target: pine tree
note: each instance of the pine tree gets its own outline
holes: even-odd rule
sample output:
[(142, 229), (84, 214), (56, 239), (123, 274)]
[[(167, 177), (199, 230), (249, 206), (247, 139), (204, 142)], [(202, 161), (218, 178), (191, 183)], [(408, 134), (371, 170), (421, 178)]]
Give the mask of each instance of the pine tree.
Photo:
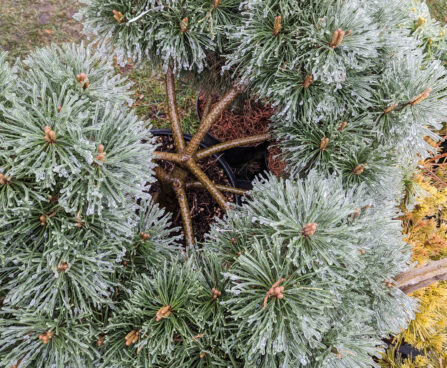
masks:
[[(0, 128), (1, 259), (0, 364), (11, 367), (189, 367), (287, 368), (292, 367), (374, 367), (385, 346), (382, 339), (402, 330), (413, 316), (417, 303), (403, 292), (431, 281), (431, 267), (411, 271), (410, 249), (402, 240), (397, 204), (402, 195), (402, 172), (409, 172), (433, 150), (421, 136), (439, 137), (428, 129), (437, 128), (447, 114), (445, 100), (446, 78), (444, 69), (416, 30), (410, 1), (272, 0), (159, 1), (87, 0), (80, 16), (95, 35), (103, 56), (81, 46), (52, 47), (33, 53), (16, 72), (0, 63), (0, 75), (16, 75), (1, 109)], [(142, 122), (123, 105), (129, 101), (128, 83), (113, 74), (105, 59), (109, 51), (122, 63), (129, 57), (142, 66), (149, 65), (165, 75), (168, 105), (176, 153), (156, 152), (146, 122)], [(258, 178), (251, 193), (216, 185), (197, 167), (197, 161), (231, 147), (262, 142), (271, 138), (278, 139), (290, 168), (288, 179)], [(271, 133), (223, 143), (207, 150), (198, 146), (219, 115), (241, 94), (268, 101), (276, 107)], [(193, 83), (223, 94), (214, 106), (208, 97), (200, 127), (189, 143), (184, 140), (175, 94), (175, 78), (189, 78)], [(185, 191), (189, 171), (229, 215), (213, 227), (203, 245), (195, 242)], [(181, 209), (187, 248), (171, 235), (169, 219), (148, 195), (148, 186), (154, 181), (153, 170), (157, 179), (169, 185)], [(247, 194), (244, 206), (228, 206), (221, 191)], [(151, 160), (169, 160), (177, 166), (170, 176)]]

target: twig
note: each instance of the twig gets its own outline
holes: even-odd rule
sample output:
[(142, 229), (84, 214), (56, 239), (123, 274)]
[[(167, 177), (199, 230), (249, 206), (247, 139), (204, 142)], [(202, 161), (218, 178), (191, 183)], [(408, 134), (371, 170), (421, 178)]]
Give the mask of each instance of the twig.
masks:
[(198, 129), (187, 146), (186, 151), (187, 154), (192, 155), (196, 152), (199, 147), (201, 142), (206, 134), (214, 123), (226, 109), (242, 91), (241, 87), (234, 86), (216, 103), (208, 114), (202, 120)]
[(432, 261), (423, 266), (419, 268), (414, 269), (399, 275), (395, 278), (396, 286), (401, 289), (404, 293), (409, 294), (414, 292), (422, 288), (430, 285), (438, 281), (447, 280), (447, 258), (437, 261)]
[[(228, 186), (217, 184), (216, 183), (216, 188), (221, 191), (239, 195), (246, 195), (248, 191), (244, 189), (236, 188)], [(196, 182), (187, 182), (186, 185), (186, 189), (199, 188), (204, 188), (203, 184), (199, 181), (194, 181)]]
[(171, 69), (168, 69), (166, 76), (166, 87), (167, 97), (169, 116), (172, 128), (173, 136), (175, 145), (178, 153), (184, 153), (186, 145), (184, 138), (181, 124), (178, 112), (178, 108), (176, 98), (175, 84), (174, 75)]
[(237, 147), (248, 145), (253, 145), (264, 142), (270, 138), (270, 134), (263, 134), (259, 135), (251, 136), (249, 137), (236, 139), (221, 143), (201, 150), (196, 153), (197, 161), (223, 151)]
[(226, 199), (216, 186), (200, 168), (192, 158), (186, 162), (186, 165), (190, 171), (203, 185), (213, 197), (221, 208), (224, 210), (228, 209), (229, 206)]

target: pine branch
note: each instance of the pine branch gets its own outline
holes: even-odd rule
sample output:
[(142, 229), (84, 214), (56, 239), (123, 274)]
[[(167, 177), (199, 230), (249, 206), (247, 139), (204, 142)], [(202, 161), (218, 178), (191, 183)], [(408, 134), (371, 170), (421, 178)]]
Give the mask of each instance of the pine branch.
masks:
[(185, 240), (187, 245), (186, 250), (186, 255), (188, 255), (188, 248), (194, 244), (194, 233), (192, 224), (192, 220), (189, 207), (187, 198), (186, 193), (185, 183), (182, 181), (176, 181), (173, 186), (174, 186), (174, 190), (178, 201), (183, 222), (184, 234)]
[(197, 152), (196, 157), (198, 161), (202, 159), (218, 153), (226, 150), (242, 146), (248, 146), (258, 144), (263, 142), (269, 139), (271, 135), (267, 134), (254, 135), (249, 137), (236, 139), (221, 143), (201, 150)]
[(426, 287), (438, 281), (447, 280), (447, 258), (437, 261), (432, 261), (423, 266), (398, 275), (395, 280), (396, 282), (396, 286), (401, 289), (404, 293), (409, 294), (414, 292), (424, 287)]
[(216, 186), (192, 159), (188, 161), (187, 160), (186, 165), (191, 172), (203, 185), (209, 192), (223, 210), (229, 209), (228, 208), (227, 200)]
[(211, 94), (209, 94), (206, 100), (205, 106), (203, 112), (202, 111), (202, 116), (201, 121), (203, 121), (209, 113), (211, 109), (212, 105), (212, 103), (213, 99)]
[[(217, 184), (216, 183), (216, 188), (221, 191), (235, 194), (240, 195), (246, 195), (248, 191), (244, 189), (236, 188), (228, 186)], [(186, 189), (195, 188), (204, 188), (203, 184), (199, 181), (194, 181), (196, 182), (187, 182), (186, 185)]]
[(174, 75), (171, 69), (168, 69), (166, 76), (166, 89), (170, 121), (172, 129), (174, 141), (177, 151), (180, 153), (185, 151), (185, 142), (182, 129), (181, 123), (178, 112), (178, 108), (176, 99), (175, 82)]
[(163, 152), (159, 151), (155, 151), (154, 154), (154, 159), (157, 160), (164, 160), (174, 162), (178, 164), (182, 164), (187, 161), (188, 157), (187, 155), (177, 153)]
[(199, 147), (201, 142), (207, 133), (214, 123), (226, 109), (242, 91), (241, 87), (237, 86), (233, 86), (214, 106), (211, 110), (202, 121), (197, 131), (192, 138), (188, 145), (186, 149), (186, 153), (191, 155), (195, 153)]

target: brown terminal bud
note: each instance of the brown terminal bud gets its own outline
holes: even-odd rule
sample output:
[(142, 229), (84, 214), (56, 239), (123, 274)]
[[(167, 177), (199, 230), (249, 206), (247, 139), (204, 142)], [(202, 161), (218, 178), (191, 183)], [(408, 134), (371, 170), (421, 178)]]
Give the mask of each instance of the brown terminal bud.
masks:
[(99, 335), (98, 338), (97, 342), (97, 346), (100, 347), (104, 344), (105, 340), (105, 336), (103, 335)]
[(85, 81), (87, 79), (87, 75), (85, 73), (81, 73), (77, 75), (77, 79), (79, 83), (80, 81), (80, 83)]
[(231, 239), (231, 243), (234, 245), (238, 244), (237, 243), (236, 239), (234, 237), (232, 238)]
[(137, 330), (132, 330), (132, 331), (128, 333), (125, 337), (125, 345), (128, 346), (129, 346), (135, 343), (139, 340), (140, 334)]
[(341, 131), (345, 129), (348, 124), (346, 121), (341, 123), (340, 124), (337, 130), (341, 132)]
[(329, 138), (325, 137), (324, 136), (321, 140), (319, 148), (320, 151), (325, 151), (329, 143)]
[(62, 109), (62, 107), (60, 104), (57, 109), (58, 113), (60, 113)]
[(214, 0), (213, 2), (214, 8), (218, 8), (221, 3), (222, 0)]
[(150, 238), (150, 234), (142, 232), (140, 234), (141, 239), (144, 241), (148, 240)]
[(40, 216), (41, 225), (44, 226), (47, 224), (47, 220), (45, 215), (41, 215), (43, 216)]
[(188, 31), (188, 27), (189, 21), (188, 17), (186, 17), (182, 19), (180, 23), (180, 28), (183, 33), (186, 33)]
[(122, 23), (126, 21), (126, 19), (123, 14), (119, 11), (115, 10), (112, 10), (114, 17), (117, 22), (121, 24)]
[(103, 163), (104, 163), (106, 154), (104, 145), (100, 144), (98, 146), (98, 153), (99, 154), (95, 155), (95, 159)]
[(200, 355), (200, 359), (203, 359), (206, 355), (206, 353), (205, 352), (201, 352)]
[(314, 81), (313, 76), (311, 75), (307, 75), (305, 78), (304, 82), (303, 83), (303, 87), (305, 88), (309, 88), (312, 83), (313, 85)]
[(167, 305), (162, 307), (157, 311), (156, 316), (156, 320), (157, 322), (161, 321), (162, 318), (166, 318), (170, 316), (172, 312), (171, 306)]
[(41, 340), (43, 344), (48, 344), (53, 337), (54, 337), (55, 333), (53, 332), (47, 331), (49, 332), (44, 333), (40, 335), (39, 336), (39, 340)]
[(314, 235), (316, 231), (318, 226), (317, 223), (308, 223), (303, 227), (302, 232), (302, 234), (307, 237), (310, 236)]
[(0, 173), (0, 185), (6, 185), (10, 183), (10, 178), (2, 173)]
[(274, 21), (273, 34), (276, 36), (281, 32), (282, 28), (282, 16), (278, 15), (280, 16), (276, 16)]
[(365, 255), (366, 253), (367, 252), (363, 249), (360, 250), (361, 255)]
[(67, 262), (63, 262), (57, 267), (57, 271), (60, 273), (63, 272), (67, 270), (69, 265), (68, 264)]
[(339, 46), (342, 42), (344, 38), (345, 34), (345, 32), (341, 29), (340, 28), (333, 32), (333, 34), (332, 39), (329, 45), (330, 47), (335, 48)]
[(45, 138), (44, 136), (45, 141), (51, 144), (56, 142), (56, 135), (54, 131), (52, 130), (50, 126), (45, 126), (44, 128)]
[(365, 168), (365, 166), (360, 164), (358, 165), (353, 169), (352, 173), (355, 175), (359, 175), (363, 173)]

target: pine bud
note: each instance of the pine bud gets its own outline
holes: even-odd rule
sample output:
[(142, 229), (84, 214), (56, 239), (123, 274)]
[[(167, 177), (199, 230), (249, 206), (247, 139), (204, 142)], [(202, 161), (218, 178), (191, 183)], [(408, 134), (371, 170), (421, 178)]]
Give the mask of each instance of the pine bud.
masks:
[(319, 148), (320, 151), (325, 151), (327, 147), (329, 142), (329, 138), (325, 137), (324, 136), (321, 140)]
[(78, 228), (80, 228), (85, 224), (82, 221), (81, 211), (78, 211), (76, 218), (76, 224)]
[(56, 135), (54, 131), (52, 130), (50, 126), (45, 126), (44, 128), (45, 138), (44, 136), (45, 140), (46, 141), (50, 144), (55, 143), (56, 141)]
[(340, 124), (337, 130), (341, 132), (341, 131), (345, 129), (348, 124), (346, 121), (341, 123)]
[(427, 98), (428, 98), (432, 90), (432, 88), (430, 87), (426, 89), (413, 100), (409, 103), (413, 106), (416, 105), (420, 103)]
[(363, 173), (365, 168), (365, 166), (360, 164), (358, 165), (353, 169), (352, 173), (355, 175), (359, 175)]
[(273, 34), (276, 36), (281, 32), (282, 28), (282, 16), (278, 15), (280, 16), (276, 16), (274, 21)]
[(171, 306), (167, 305), (162, 307), (158, 310), (158, 311), (156, 315), (156, 321), (158, 322), (163, 318), (169, 317), (172, 312)]
[(58, 113), (60, 113), (62, 109), (62, 107), (60, 104), (57, 109)]
[(86, 74), (85, 73), (81, 73), (77, 75), (77, 78), (78, 82), (82, 84), (84, 90), (88, 88), (89, 86), (89, 80)]
[(100, 144), (98, 146), (98, 153), (95, 157), (95, 159), (103, 163), (104, 163), (106, 154), (104, 145)]
[(121, 24), (122, 23), (126, 22), (126, 18), (124, 16), (121, 12), (116, 10), (112, 10), (114, 17), (117, 22)]
[(303, 83), (303, 87), (305, 88), (309, 88), (314, 82), (313, 76), (311, 75), (307, 75), (309, 76), (306, 76), (304, 81)]
[(2, 173), (0, 173), (0, 185), (5, 185), (10, 184), (10, 178)]
[(79, 83), (80, 83), (84, 82), (87, 78), (87, 75), (85, 73), (81, 73), (77, 75), (77, 79)]
[(333, 48), (337, 48), (342, 42), (344, 38), (345, 34), (345, 32), (341, 29), (340, 28), (335, 31), (334, 31), (331, 42), (330, 42), (329, 46)]
[(303, 227), (302, 232), (302, 234), (307, 237), (310, 236), (314, 235), (316, 231), (318, 226), (317, 223), (308, 223)]
[(140, 333), (136, 330), (132, 330), (132, 331), (128, 333), (125, 337), (125, 345), (128, 346), (129, 346), (135, 343), (139, 340), (140, 336)]
[(200, 359), (203, 359), (206, 355), (206, 353), (205, 352), (201, 352), (200, 355)]
[(98, 338), (97, 342), (97, 346), (100, 347), (104, 344), (105, 340), (105, 336), (103, 335), (99, 335)]
[(211, 289), (212, 293), (212, 298), (215, 300), (223, 294), (218, 290), (219, 289), (213, 288)]
[(367, 252), (363, 249), (360, 250), (361, 255), (365, 255), (366, 253)]
[(232, 238), (231, 239), (231, 243), (234, 245), (238, 244), (237, 243), (236, 239), (234, 237)]
[(150, 238), (150, 234), (142, 232), (140, 234), (141, 239), (144, 241), (148, 240)]
[(214, 0), (213, 4), (214, 6), (214, 8), (218, 8), (221, 3), (222, 0)]
[(419, 16), (417, 21), (416, 24), (416, 28), (418, 28), (426, 24), (427, 20), (427, 19), (421, 16)]
[(40, 216), (41, 225), (44, 226), (47, 224), (47, 220), (45, 215), (41, 215), (43, 216)]
[(67, 270), (69, 265), (68, 264), (67, 262), (63, 262), (57, 267), (57, 271), (60, 273), (63, 272)]
[(53, 332), (49, 331), (43, 334), (39, 335), (39, 340), (41, 340), (43, 344), (48, 344), (54, 336), (56, 334)]
[(188, 17), (184, 17), (180, 23), (180, 28), (183, 33), (186, 33), (188, 30), (188, 25), (189, 21)]

